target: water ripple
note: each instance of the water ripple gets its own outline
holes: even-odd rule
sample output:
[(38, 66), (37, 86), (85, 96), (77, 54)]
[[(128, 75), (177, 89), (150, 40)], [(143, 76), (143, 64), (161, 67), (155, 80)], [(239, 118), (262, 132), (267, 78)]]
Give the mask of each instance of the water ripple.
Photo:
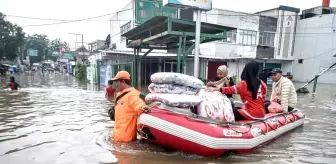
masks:
[[(77, 163), (152, 163), (209, 163), (317, 163), (333, 163), (336, 155), (336, 129), (335, 125), (336, 105), (334, 92), (336, 92), (335, 86), (319, 85), (317, 95), (313, 100), (310, 95), (299, 95), (299, 108), (305, 112), (307, 117), (304, 126), (289, 133), (266, 145), (250, 154), (236, 155), (219, 158), (205, 158), (165, 148), (141, 141), (127, 144), (116, 143), (110, 138), (114, 124), (109, 119), (105, 111), (111, 106), (104, 98), (104, 92), (88, 84), (79, 84), (70, 76), (59, 74), (47, 74), (43, 77), (38, 74), (17, 76), (18, 81), (24, 88), (16, 93), (8, 90), (0, 90), (0, 163), (23, 163), (27, 164), (44, 163), (70, 164)], [(0, 85), (8, 80), (0, 77)]]

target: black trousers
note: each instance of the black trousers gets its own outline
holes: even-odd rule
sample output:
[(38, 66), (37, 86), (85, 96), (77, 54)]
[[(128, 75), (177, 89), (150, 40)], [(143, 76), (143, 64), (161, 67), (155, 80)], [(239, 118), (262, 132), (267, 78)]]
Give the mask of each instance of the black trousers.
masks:
[(239, 112), (237, 107), (233, 107), (233, 113), (235, 117), (235, 121), (239, 121), (248, 120), (248, 119), (241, 115)]

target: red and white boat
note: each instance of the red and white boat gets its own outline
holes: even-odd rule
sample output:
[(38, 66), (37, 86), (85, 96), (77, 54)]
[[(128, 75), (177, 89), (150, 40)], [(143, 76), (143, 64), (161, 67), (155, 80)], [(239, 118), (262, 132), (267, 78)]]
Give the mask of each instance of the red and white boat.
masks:
[(203, 156), (221, 156), (227, 153), (246, 153), (290, 131), (303, 125), (305, 116), (304, 114), (297, 110), (287, 113), (267, 114), (265, 118), (263, 119), (252, 121), (241, 121), (233, 123), (217, 121), (199, 116), (190, 112), (190, 109), (184, 109), (171, 107), (161, 104), (152, 108), (152, 110), (139, 116), (138, 121), (138, 131), (142, 138), (161, 145), (186, 152)]

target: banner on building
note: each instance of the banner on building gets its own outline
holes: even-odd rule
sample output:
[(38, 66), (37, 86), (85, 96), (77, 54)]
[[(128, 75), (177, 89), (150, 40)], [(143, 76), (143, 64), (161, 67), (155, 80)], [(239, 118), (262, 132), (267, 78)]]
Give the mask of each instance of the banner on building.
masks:
[(100, 85), (105, 86), (106, 84), (105, 85), (106, 80), (105, 82), (106, 76), (107, 66), (101, 66), (100, 69), (100, 78), (99, 76), (100, 80), (99, 78), (100, 82)]
[(74, 54), (69, 52), (64, 52), (63, 54), (62, 52), (62, 57), (63, 59), (74, 60)]
[(135, 22), (141, 24), (152, 18), (156, 16), (165, 16), (173, 18), (177, 18), (177, 10), (176, 8), (164, 7), (161, 5), (163, 4), (162, 0), (136, 0), (135, 11)]
[(186, 7), (197, 8), (202, 10), (206, 10), (207, 11), (212, 10), (212, 0), (163, 0), (163, 6), (172, 7)]

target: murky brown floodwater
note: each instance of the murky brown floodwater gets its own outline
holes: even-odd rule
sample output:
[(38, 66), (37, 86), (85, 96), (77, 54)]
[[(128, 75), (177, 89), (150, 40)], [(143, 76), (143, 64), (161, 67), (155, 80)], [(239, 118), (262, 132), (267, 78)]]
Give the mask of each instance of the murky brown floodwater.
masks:
[[(317, 97), (312, 101), (311, 95), (299, 96), (300, 107), (307, 115), (306, 124), (302, 127), (249, 154), (232, 156), (220, 158), (205, 158), (179, 152), (168, 151), (160, 147), (139, 142), (128, 144), (112, 144), (108, 141), (113, 125), (107, 116), (106, 111), (109, 105), (105, 99), (103, 91), (98, 91), (94, 86), (78, 84), (72, 77), (54, 74), (48, 74), (43, 77), (37, 74), (33, 76), (27, 75), (17, 76), (17, 81), (25, 88), (16, 92), (0, 89), (0, 164), (77, 164), (112, 163), (119, 161), (118, 163), (134, 163), (138, 164), (165, 163), (249, 163), (333, 163), (336, 156), (336, 129), (335, 125), (336, 107), (336, 85), (318, 85)], [(8, 82), (8, 78), (0, 77), (0, 87)]]

